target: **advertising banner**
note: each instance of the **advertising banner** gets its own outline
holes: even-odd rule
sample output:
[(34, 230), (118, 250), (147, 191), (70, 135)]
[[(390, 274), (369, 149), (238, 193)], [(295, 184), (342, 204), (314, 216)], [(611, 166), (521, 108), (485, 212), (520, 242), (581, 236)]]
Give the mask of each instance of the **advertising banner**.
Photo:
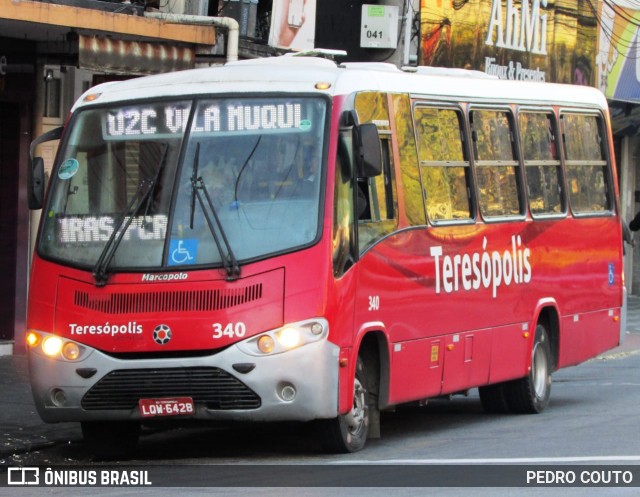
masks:
[(601, 2), (599, 41), (599, 52), (597, 57), (598, 81), (598, 88), (610, 99), (631, 102), (640, 102), (640, 61), (639, 36), (640, 14), (637, 2), (633, 2), (637, 9), (630, 8), (631, 2), (617, 1), (615, 7), (606, 2)]
[(556, 82), (595, 86), (595, 76), (594, 72), (597, 37), (597, 20), (589, 2), (537, 0), (421, 0), (421, 30), (420, 65), (475, 69), (497, 76), (502, 79)]
[(314, 48), (316, 16), (316, 0), (273, 0), (272, 7), (272, 18), (268, 44), (275, 47), (292, 49), (300, 51)]

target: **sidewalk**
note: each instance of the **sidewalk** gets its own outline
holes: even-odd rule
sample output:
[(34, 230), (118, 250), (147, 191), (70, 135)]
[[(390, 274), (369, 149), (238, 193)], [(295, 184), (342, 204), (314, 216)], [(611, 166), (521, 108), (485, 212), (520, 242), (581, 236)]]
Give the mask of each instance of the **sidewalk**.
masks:
[(602, 355), (605, 356), (609, 356), (633, 351), (640, 350), (640, 296), (630, 295), (627, 302), (627, 320), (626, 325), (627, 331), (624, 337), (622, 345)]
[[(15, 354), (8, 356), (0, 356), (0, 390), (2, 397), (0, 404), (0, 464), (17, 463), (22, 453), (58, 444), (82, 440), (79, 423), (69, 423), (47, 424), (41, 421), (35, 409), (28, 379), (28, 367), (26, 354)], [(614, 357), (640, 350), (640, 296), (630, 296), (628, 300), (627, 331), (622, 345), (603, 354), (601, 358)]]

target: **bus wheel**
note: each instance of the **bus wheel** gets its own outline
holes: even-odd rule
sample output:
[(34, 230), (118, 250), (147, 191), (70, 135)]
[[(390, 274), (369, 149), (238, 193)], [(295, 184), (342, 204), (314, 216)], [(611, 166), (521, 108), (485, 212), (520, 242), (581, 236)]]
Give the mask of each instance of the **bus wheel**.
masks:
[(360, 451), (365, 445), (369, 429), (369, 410), (368, 403), (369, 395), (367, 389), (367, 378), (365, 372), (364, 362), (358, 357), (354, 382), (354, 392), (353, 405), (351, 411), (336, 418), (322, 421), (321, 442), (327, 451), (333, 453), (348, 453)]
[(547, 332), (543, 325), (537, 324), (536, 331), (532, 352), (531, 369), (526, 377), (509, 383), (505, 385), (506, 396), (509, 407), (513, 412), (529, 414), (542, 412), (549, 403), (551, 388), (551, 372), (552, 364), (550, 344)]
[(506, 398), (504, 384), (500, 383), (498, 384), (490, 385), (482, 387), (479, 387), (480, 400), (484, 411), (491, 414), (504, 414), (509, 412), (509, 407)]
[(139, 423), (131, 422), (82, 422), (81, 427), (85, 445), (89, 450), (97, 459), (106, 460), (112, 460), (131, 457), (134, 452), (139, 438), (141, 428)]

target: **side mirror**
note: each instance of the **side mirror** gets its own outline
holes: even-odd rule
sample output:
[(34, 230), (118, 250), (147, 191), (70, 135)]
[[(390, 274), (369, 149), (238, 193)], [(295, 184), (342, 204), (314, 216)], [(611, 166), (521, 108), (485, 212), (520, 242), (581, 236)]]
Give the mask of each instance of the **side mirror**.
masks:
[(28, 173), (28, 208), (34, 210), (42, 208), (44, 198), (45, 184), (44, 161), (42, 157), (34, 157), (35, 149), (40, 144), (49, 141), (57, 140), (61, 138), (63, 131), (63, 127), (58, 127), (43, 134), (30, 143), (29, 154), (31, 164)]
[(377, 127), (374, 123), (366, 123), (361, 125), (354, 127), (354, 136), (355, 154), (357, 159), (358, 177), (366, 178), (378, 176), (382, 173), (382, 158), (381, 147)]
[(44, 161), (42, 157), (34, 157), (32, 161), (28, 176), (28, 207), (33, 210), (42, 208), (45, 188), (45, 184)]

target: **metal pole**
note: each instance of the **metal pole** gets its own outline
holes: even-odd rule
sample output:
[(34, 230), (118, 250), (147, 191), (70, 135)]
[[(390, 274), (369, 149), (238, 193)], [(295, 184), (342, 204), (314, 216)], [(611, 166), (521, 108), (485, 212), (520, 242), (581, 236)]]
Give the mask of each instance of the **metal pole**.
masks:
[(171, 24), (211, 25), (222, 28), (227, 30), (227, 62), (238, 61), (239, 32), (239, 24), (235, 19), (228, 17), (214, 17), (194, 15), (187, 15), (167, 13), (145, 12), (143, 16), (161, 20)]

